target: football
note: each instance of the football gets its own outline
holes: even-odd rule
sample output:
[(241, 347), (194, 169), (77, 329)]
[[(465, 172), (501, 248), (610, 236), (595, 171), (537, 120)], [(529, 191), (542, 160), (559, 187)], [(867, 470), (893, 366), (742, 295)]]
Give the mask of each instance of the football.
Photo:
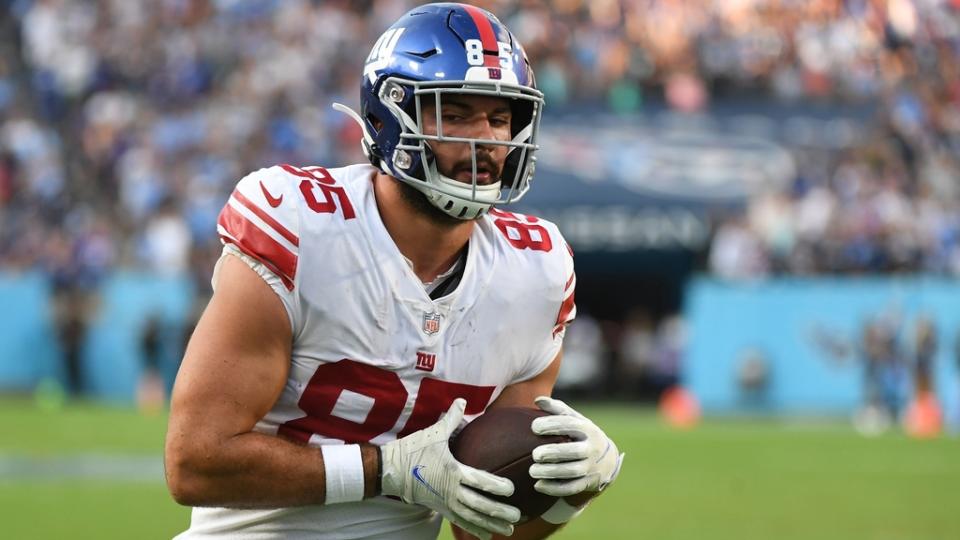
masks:
[(538, 517), (553, 505), (557, 498), (540, 493), (534, 489), (535, 480), (529, 476), (529, 468), (533, 463), (532, 452), (537, 446), (548, 443), (567, 442), (570, 438), (563, 436), (538, 436), (530, 429), (533, 419), (549, 414), (538, 409), (519, 407), (503, 407), (489, 410), (475, 419), (451, 440), (451, 452), (462, 463), (510, 479), (516, 489), (511, 497), (492, 497), (516, 507), (522, 512), (521, 522)]

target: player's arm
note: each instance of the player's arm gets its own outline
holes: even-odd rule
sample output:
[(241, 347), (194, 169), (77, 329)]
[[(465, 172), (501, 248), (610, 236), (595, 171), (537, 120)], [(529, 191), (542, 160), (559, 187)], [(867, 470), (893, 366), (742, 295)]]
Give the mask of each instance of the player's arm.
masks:
[[(189, 343), (173, 392), (165, 452), (166, 477), (169, 489), (177, 502), (191, 506), (274, 507), (324, 503), (325, 499), (325, 468), (321, 451), (280, 438), (252, 431), (255, 423), (265, 415), (277, 400), (286, 382), (291, 357), (292, 333), (286, 311), (278, 297), (258, 274), (236, 256), (226, 256), (221, 262), (215, 292)], [(360, 449), (364, 467), (364, 494), (371, 497), (376, 491), (377, 453), (375, 447), (365, 447)]]
[[(191, 340), (174, 389), (166, 446), (165, 464), (168, 487), (178, 503), (195, 506), (279, 507), (351, 501), (382, 494), (397, 496), (408, 503), (428, 506), (476, 535), (488, 538), (491, 531), (509, 533), (520, 516), (519, 510), (489, 498), (485, 493), (506, 496), (514, 491), (509, 480), (458, 464), (450, 453), (448, 439), (463, 417), (465, 400), (456, 400), (446, 415), (435, 424), (378, 448), (370, 445), (329, 446), (323, 450), (302, 446), (279, 437), (253, 432), (253, 427), (274, 405), (286, 382), (291, 353), (292, 333), (283, 304), (261, 277), (236, 256), (223, 258), (215, 293)], [(350, 459), (350, 451), (359, 451), (359, 459)], [(333, 460), (323, 458), (328, 450)]]
[[(597, 426), (565, 404), (549, 398), (558, 375), (562, 356), (562, 349), (547, 368), (534, 378), (508, 386), (489, 407), (539, 407), (552, 415), (534, 420), (534, 429), (541, 434), (559, 434), (571, 436), (575, 442), (540, 446), (533, 452), (536, 463), (531, 469), (531, 474), (538, 479), (537, 491), (561, 497), (560, 501), (543, 516), (516, 526), (511, 540), (536, 540), (548, 537), (574, 517), (615, 478), (618, 472), (621, 458), (615, 446)], [(456, 540), (466, 540), (473, 537), (453, 525), (453, 532)], [(592, 462), (598, 453), (600, 457), (599, 462)], [(508, 537), (494, 536), (499, 539)], [(602, 463), (605, 467), (596, 467)]]
[(538, 374), (530, 379), (512, 384), (504, 388), (500, 395), (487, 408), (510, 407), (527, 407), (536, 408), (535, 399), (539, 396), (551, 395), (560, 370), (562, 355), (562, 348), (549, 365)]

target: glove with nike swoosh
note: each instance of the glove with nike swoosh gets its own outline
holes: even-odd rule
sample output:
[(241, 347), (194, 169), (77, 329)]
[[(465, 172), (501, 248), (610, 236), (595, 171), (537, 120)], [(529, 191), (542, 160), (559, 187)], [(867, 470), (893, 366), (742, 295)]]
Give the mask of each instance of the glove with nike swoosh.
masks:
[(436, 424), (381, 446), (382, 479), (382, 494), (395, 496), (410, 504), (420, 504), (436, 511), (461, 528), (479, 538), (489, 539), (493, 533), (509, 536), (513, 531), (513, 524), (520, 519), (521, 513), (517, 508), (495, 501), (483, 493), (509, 497), (515, 489), (510, 480), (459, 463), (449, 450), (449, 439), (462, 420), (466, 404), (464, 399), (456, 399), (447, 412)]
[(623, 457), (611, 439), (590, 420), (563, 402), (546, 396), (541, 396), (535, 399), (537, 407), (550, 414), (535, 419), (532, 423), (532, 431), (539, 435), (565, 435), (573, 438), (572, 442), (545, 444), (534, 449), (532, 455), (535, 462), (529, 469), (531, 477), (538, 479), (534, 486), (537, 491), (551, 496), (564, 497), (588, 491), (601, 491), (615, 479), (619, 473)]

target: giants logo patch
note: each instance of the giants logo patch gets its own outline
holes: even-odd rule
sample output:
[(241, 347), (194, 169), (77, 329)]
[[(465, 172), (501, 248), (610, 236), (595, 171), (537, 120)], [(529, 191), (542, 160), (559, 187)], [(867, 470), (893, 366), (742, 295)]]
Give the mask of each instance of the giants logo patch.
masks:
[(434, 370), (436, 362), (436, 354), (419, 351), (416, 353), (417, 357), (415, 369), (432, 372)]

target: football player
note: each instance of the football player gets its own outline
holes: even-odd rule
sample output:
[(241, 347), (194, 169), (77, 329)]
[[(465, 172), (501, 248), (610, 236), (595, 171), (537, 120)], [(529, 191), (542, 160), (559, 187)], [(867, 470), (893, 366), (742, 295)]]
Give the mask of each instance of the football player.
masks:
[[(564, 330), (575, 314), (572, 254), (556, 227), (547, 221), (493, 208), (519, 199), (531, 187), (543, 101), (523, 49), (510, 32), (490, 13), (464, 4), (432, 4), (409, 11), (378, 39), (363, 68), (360, 113), (335, 104), (362, 125), (362, 146), (371, 163), (335, 168), (282, 165), (260, 170), (241, 179), (219, 217), (218, 231), (225, 247), (213, 273), (214, 295), (191, 338), (173, 393), (165, 457), (168, 486), (177, 502), (194, 507), (190, 528), (178, 538), (365, 538), (434, 539), (445, 516), (458, 536), (543, 538), (574, 516), (618, 474), (622, 455), (600, 428), (568, 406), (549, 397), (559, 369)], [(535, 421), (534, 431), (570, 435), (576, 442), (539, 446), (531, 471), (540, 492), (561, 497), (542, 517), (518, 526), (519, 510), (493, 499), (513, 492), (511, 481), (459, 464), (449, 452), (448, 439), (456, 429), (491, 406), (537, 406), (551, 414)]]

